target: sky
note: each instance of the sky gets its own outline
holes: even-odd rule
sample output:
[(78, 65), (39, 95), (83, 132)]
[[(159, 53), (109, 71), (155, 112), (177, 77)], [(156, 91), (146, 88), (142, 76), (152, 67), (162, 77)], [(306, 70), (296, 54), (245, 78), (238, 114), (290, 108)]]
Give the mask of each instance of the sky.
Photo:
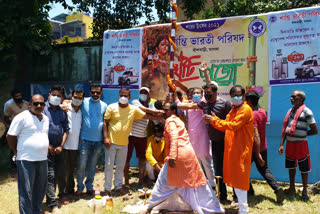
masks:
[[(66, 13), (68, 14), (74, 11), (65, 10), (61, 3), (54, 3), (52, 4), (50, 4), (52, 8), (51, 9), (49, 12), (49, 17), (50, 19), (62, 13)], [(139, 25), (144, 24), (147, 18), (143, 17), (139, 20)], [(157, 16), (155, 8), (154, 8), (152, 13), (155, 18), (156, 16), (156, 20), (154, 21), (157, 21)], [(66, 2), (70, 5), (73, 5), (71, 0), (67, 0)], [(92, 16), (93, 10), (94, 9), (90, 9), (91, 13), (90, 16)]]

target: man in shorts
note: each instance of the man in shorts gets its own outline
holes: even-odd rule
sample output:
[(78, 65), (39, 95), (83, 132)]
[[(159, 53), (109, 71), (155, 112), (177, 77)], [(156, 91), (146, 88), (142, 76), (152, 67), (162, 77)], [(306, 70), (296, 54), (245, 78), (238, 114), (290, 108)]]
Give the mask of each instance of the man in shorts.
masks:
[[(309, 197), (307, 194), (308, 172), (311, 170), (309, 148), (308, 150), (307, 136), (314, 135), (318, 134), (316, 123), (313, 114), (311, 110), (305, 106), (304, 102), (305, 98), (305, 93), (300, 90), (295, 90), (291, 95), (291, 104), (294, 106), (288, 112), (284, 120), (282, 132), (282, 136), (280, 144), (279, 151), (280, 155), (284, 155), (284, 150), (283, 145), (287, 139), (286, 152), (286, 161), (285, 165), (289, 170), (290, 185), (289, 189), (285, 189), (285, 193), (291, 194), (295, 194), (295, 178), (297, 163), (298, 159), (299, 169), (301, 173), (303, 185), (302, 199), (308, 201)], [(310, 128), (308, 131), (308, 125)]]

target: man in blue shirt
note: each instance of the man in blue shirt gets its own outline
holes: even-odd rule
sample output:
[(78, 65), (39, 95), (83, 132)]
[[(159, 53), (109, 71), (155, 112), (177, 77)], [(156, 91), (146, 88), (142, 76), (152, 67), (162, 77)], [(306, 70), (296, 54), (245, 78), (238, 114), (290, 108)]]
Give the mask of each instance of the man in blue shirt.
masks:
[[(103, 118), (105, 111), (107, 107), (107, 104), (100, 100), (102, 93), (102, 89), (101, 85), (95, 84), (90, 85), (90, 93), (91, 97), (85, 98), (81, 106), (82, 118), (82, 125), (80, 135), (80, 139), (78, 151), (79, 153), (78, 159), (77, 176), (77, 190), (75, 194), (79, 197), (83, 191), (85, 186), (88, 194), (94, 194), (93, 184), (97, 161), (102, 147), (103, 137), (102, 132), (103, 122)], [(84, 186), (83, 182), (85, 174), (87, 170), (87, 177)]]
[(58, 208), (58, 203), (55, 196), (56, 179), (58, 179), (57, 173), (62, 157), (60, 154), (63, 148), (69, 132), (68, 119), (66, 113), (62, 111), (60, 105), (63, 92), (62, 86), (57, 85), (52, 86), (48, 97), (48, 101), (43, 112), (49, 119), (49, 130), (48, 135), (49, 139), (48, 156), (48, 185), (47, 189), (46, 198), (48, 206), (52, 209), (52, 213), (61, 213)]

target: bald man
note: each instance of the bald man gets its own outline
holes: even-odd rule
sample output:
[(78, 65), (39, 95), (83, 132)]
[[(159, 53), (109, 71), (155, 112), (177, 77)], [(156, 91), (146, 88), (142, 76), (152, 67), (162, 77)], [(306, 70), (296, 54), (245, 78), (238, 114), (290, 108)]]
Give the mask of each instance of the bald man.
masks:
[(17, 157), (17, 175), (19, 199), (19, 209), (20, 213), (27, 213), (40, 214), (43, 199), (46, 192), (47, 180), (47, 157), (49, 141), (48, 137), (49, 123), (49, 118), (41, 112), (44, 110), (45, 104), (43, 96), (37, 94), (32, 97), (32, 100), (29, 105), (29, 110), (26, 110), (17, 115), (13, 120), (7, 134), (7, 140), (10, 147), (13, 152)]

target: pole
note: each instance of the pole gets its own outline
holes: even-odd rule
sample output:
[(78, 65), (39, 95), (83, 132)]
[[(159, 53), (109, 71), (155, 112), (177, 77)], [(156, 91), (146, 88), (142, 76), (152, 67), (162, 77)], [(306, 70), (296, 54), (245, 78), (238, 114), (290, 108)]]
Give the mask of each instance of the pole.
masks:
[[(169, 72), (170, 80), (171, 81), (168, 81), (170, 87), (169, 88), (169, 98), (172, 102), (173, 100), (174, 87), (172, 84), (172, 80), (174, 80), (174, 69), (173, 65), (174, 61), (174, 54), (176, 50), (175, 39), (175, 33), (177, 25), (176, 24), (176, 16), (178, 11), (177, 8), (176, 4), (176, 0), (173, 0), (170, 2), (172, 6), (171, 25), (171, 35), (169, 39), (171, 44), (170, 47), (170, 74)], [(169, 80), (169, 78), (167, 79)]]

